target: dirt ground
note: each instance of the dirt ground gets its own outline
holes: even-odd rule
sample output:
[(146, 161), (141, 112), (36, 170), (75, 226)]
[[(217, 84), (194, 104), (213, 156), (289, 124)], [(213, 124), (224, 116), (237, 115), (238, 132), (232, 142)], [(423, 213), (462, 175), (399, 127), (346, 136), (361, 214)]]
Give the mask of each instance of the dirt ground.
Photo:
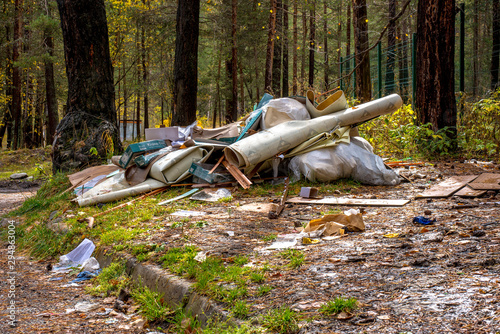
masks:
[[(162, 228), (153, 228), (138, 242), (164, 244), (168, 247), (178, 247), (190, 243), (209, 253), (229, 260), (236, 255), (248, 255), (251, 265), (260, 266), (266, 262), (271, 269), (266, 275), (266, 283), (274, 287), (269, 294), (259, 298), (253, 293), (257, 286), (251, 286), (249, 290), (252, 317), (286, 304), (311, 320), (301, 322), (301, 333), (500, 333), (500, 195), (493, 191), (480, 198), (470, 199), (455, 197), (440, 199), (414, 199), (418, 193), (452, 175), (475, 175), (485, 172), (500, 173), (499, 165), (474, 163), (441, 162), (434, 166), (419, 167), (403, 171), (412, 181), (393, 187), (360, 187), (347, 194), (320, 194), (340, 197), (382, 199), (411, 199), (410, 203), (402, 207), (364, 207), (363, 219), (367, 230), (328, 240), (322, 239), (316, 244), (294, 246), (305, 254), (305, 263), (298, 269), (285, 269), (278, 250), (266, 249), (272, 242), (261, 239), (271, 233), (280, 235), (298, 233), (297, 228), (337, 206), (288, 205), (278, 220), (267, 219), (267, 205), (278, 196), (271, 195), (258, 198), (240, 198), (230, 203), (220, 203), (203, 210), (202, 216), (191, 218), (191, 222), (205, 220), (208, 226), (201, 228), (173, 228), (173, 223), (182, 218), (173, 216), (155, 217), (153, 223)], [(68, 281), (47, 281), (55, 275), (46, 273), (46, 262), (33, 262), (19, 254), (16, 263), (16, 301), (19, 311), (17, 328), (10, 328), (2, 321), (0, 332), (32, 333), (96, 333), (107, 332), (128, 333), (134, 330), (134, 318), (125, 319), (122, 315), (97, 315), (112, 307), (113, 301), (96, 300), (85, 294), (82, 287), (60, 287)], [(361, 307), (345, 320), (321, 315), (318, 311), (320, 305), (340, 295), (357, 298)], [(76, 304), (86, 300), (99, 304), (99, 308), (91, 312), (64, 314)], [(412, 222), (413, 217), (424, 215), (437, 220), (433, 225), (423, 226)], [(8, 306), (8, 282), (3, 278), (0, 304)], [(0, 264), (2, 278), (8, 272), (6, 250), (3, 246)], [(383, 237), (391, 233), (398, 233), (396, 238)], [(2, 308), (2, 319), (6, 318), (6, 309)], [(189, 234), (189, 241), (183, 238), (182, 234)], [(343, 211), (352, 207), (337, 207)]]

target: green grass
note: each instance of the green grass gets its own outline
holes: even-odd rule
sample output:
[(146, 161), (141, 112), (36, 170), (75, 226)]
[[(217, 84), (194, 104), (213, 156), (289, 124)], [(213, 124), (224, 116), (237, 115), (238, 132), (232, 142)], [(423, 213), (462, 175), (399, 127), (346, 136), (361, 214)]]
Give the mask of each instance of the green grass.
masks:
[(292, 269), (296, 269), (300, 267), (303, 264), (305, 256), (303, 252), (298, 250), (292, 249), (287, 249), (287, 250), (280, 252), (280, 256), (284, 258), (289, 260), (288, 266)]
[(265, 236), (264, 237), (263, 235), (262, 240), (267, 242), (272, 241), (274, 241), (277, 237), (277, 235), (275, 234), (270, 234)]
[(283, 334), (296, 333), (299, 329), (298, 325), (299, 317), (297, 313), (288, 307), (283, 306), (283, 307), (277, 309), (271, 310), (263, 316), (262, 325), (269, 330)]
[(265, 295), (270, 292), (273, 288), (269, 285), (261, 285), (260, 287), (259, 285), (257, 292), (257, 296), (261, 296)]
[(109, 294), (116, 295), (119, 293), (120, 289), (124, 287), (129, 283), (129, 279), (125, 275), (125, 266), (124, 262), (113, 262), (107, 267), (102, 269), (102, 271), (97, 277), (92, 280), (92, 285), (86, 287), (86, 292), (93, 295), (100, 296), (105, 296)]
[(239, 319), (247, 319), (249, 315), (249, 307), (246, 301), (244, 300), (239, 300), (234, 303), (234, 304), (232, 308), (232, 312), (235, 317)]
[(250, 275), (250, 280), (255, 283), (257, 283), (259, 284), (264, 282), (265, 280), (265, 275), (263, 273), (257, 272), (252, 272)]
[(139, 229), (128, 229), (120, 227), (121, 228), (116, 228), (106, 232), (101, 235), (101, 244), (106, 245), (111, 245), (118, 242), (121, 243), (128, 241), (132, 239), (141, 232)]
[(343, 311), (347, 312), (351, 312), (353, 310), (357, 308), (358, 303), (356, 299), (351, 297), (347, 299), (341, 296), (329, 301), (325, 304), (322, 305), (319, 311), (324, 314), (327, 315), (337, 314)]
[(168, 306), (164, 305), (163, 298), (158, 292), (151, 291), (150, 289), (145, 286), (141, 286), (132, 290), (131, 294), (134, 300), (136, 300), (140, 305), (139, 309), (139, 313), (146, 318), (149, 322), (158, 321), (164, 321), (173, 316), (175, 312), (171, 310)]
[(1, 168), (0, 175), (0, 180), (7, 179), (9, 178), (11, 174), (24, 172), (28, 174), (28, 176), (33, 176), (35, 179), (48, 177), (51, 173), (52, 165), (50, 156), (51, 146), (45, 148), (29, 149), (22, 149), (15, 151), (8, 151), (0, 150), (0, 164)]

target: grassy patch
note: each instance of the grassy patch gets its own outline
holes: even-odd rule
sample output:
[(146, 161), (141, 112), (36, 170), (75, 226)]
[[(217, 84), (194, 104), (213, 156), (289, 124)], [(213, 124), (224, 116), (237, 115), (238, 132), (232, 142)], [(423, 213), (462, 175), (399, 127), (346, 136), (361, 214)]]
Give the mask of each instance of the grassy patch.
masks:
[(262, 240), (267, 242), (272, 241), (274, 241), (277, 237), (277, 235), (275, 234), (270, 234), (265, 236), (264, 237), (263, 235)]
[(299, 268), (303, 264), (305, 256), (303, 252), (298, 250), (292, 249), (287, 249), (287, 250), (280, 252), (280, 256), (284, 258), (289, 260), (288, 266), (293, 269), (295, 269)]
[(245, 300), (239, 300), (235, 302), (232, 308), (232, 312), (235, 317), (240, 319), (244, 319), (248, 318), (249, 312), (249, 307)]
[(0, 180), (9, 178), (11, 174), (24, 172), (35, 178), (48, 177), (51, 173), (52, 165), (50, 155), (52, 147), (49, 146), (45, 148), (29, 149), (22, 149), (15, 151), (4, 151), (0, 150), (0, 164), (1, 168), (0, 175)]
[(119, 293), (120, 289), (124, 287), (129, 283), (129, 279), (125, 275), (125, 264), (122, 262), (112, 262), (108, 267), (104, 268), (98, 276), (92, 280), (92, 285), (86, 287), (86, 292), (95, 295), (104, 296), (110, 294), (116, 295)]
[(288, 307), (281, 307), (281, 308), (270, 310), (267, 314), (263, 316), (262, 325), (266, 328), (272, 331), (285, 334), (290, 333), (296, 333), (299, 329), (298, 325), (299, 317), (297, 313)]
[(258, 296), (262, 296), (267, 294), (268, 293), (272, 290), (272, 287), (269, 285), (262, 285), (258, 287), (257, 294)]
[(163, 298), (159, 293), (152, 291), (144, 286), (133, 289), (131, 293), (133, 298), (140, 304), (139, 310), (140, 314), (146, 318), (149, 322), (158, 321), (165, 321), (175, 313), (168, 306), (164, 305)]
[(101, 244), (106, 245), (111, 245), (117, 242), (122, 242), (127, 241), (133, 239), (133, 237), (140, 233), (140, 230), (136, 229), (127, 229), (123, 228), (119, 228), (113, 229), (101, 235)]
[(337, 314), (343, 311), (349, 312), (357, 308), (358, 301), (354, 298), (349, 298), (347, 299), (341, 296), (329, 301), (325, 304), (322, 305), (319, 311), (324, 314), (327, 315)]

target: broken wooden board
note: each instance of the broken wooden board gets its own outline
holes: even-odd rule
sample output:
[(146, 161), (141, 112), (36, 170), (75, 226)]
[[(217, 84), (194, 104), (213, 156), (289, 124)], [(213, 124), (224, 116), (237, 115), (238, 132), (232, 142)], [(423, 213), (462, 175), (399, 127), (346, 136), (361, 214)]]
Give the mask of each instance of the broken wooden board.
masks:
[(466, 185), (466, 186), (457, 192), (456, 192), (454, 196), (465, 197), (479, 197), (485, 194), (486, 192), (486, 190), (476, 190), (472, 189), (469, 185)]
[(438, 184), (431, 187), (431, 188), (416, 196), (418, 198), (439, 198), (448, 197), (452, 195), (458, 191), (462, 188), (467, 184), (475, 180), (479, 176), (475, 175), (467, 175), (465, 176), (453, 176), (442, 182)]
[(479, 176), (479, 177), (469, 184), (471, 188), (475, 189), (476, 190), (500, 190), (500, 174), (494, 173), (484, 173)]
[(299, 197), (295, 197), (288, 200), (287, 199), (287, 203), (302, 204), (314, 204), (335, 205), (358, 206), (369, 206), (392, 207), (398, 207), (403, 206), (410, 202), (410, 200), (400, 200), (378, 199), (366, 199), (346, 198), (342, 198), (328, 197), (320, 199), (310, 199)]

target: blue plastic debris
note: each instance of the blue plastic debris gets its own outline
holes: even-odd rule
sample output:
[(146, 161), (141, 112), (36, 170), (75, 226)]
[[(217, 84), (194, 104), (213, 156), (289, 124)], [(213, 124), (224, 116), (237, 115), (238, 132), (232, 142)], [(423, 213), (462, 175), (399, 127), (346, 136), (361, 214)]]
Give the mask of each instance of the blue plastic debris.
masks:
[(97, 272), (84, 271), (79, 273), (76, 278), (72, 281), (68, 282), (71, 283), (77, 283), (82, 281), (89, 280), (97, 276), (100, 272), (100, 270), (95, 271)]
[(433, 219), (427, 218), (423, 216), (416, 216), (418, 217), (414, 217), (412, 221), (413, 223), (417, 223), (423, 225), (430, 225), (437, 221), (435, 220), (437, 219)]

